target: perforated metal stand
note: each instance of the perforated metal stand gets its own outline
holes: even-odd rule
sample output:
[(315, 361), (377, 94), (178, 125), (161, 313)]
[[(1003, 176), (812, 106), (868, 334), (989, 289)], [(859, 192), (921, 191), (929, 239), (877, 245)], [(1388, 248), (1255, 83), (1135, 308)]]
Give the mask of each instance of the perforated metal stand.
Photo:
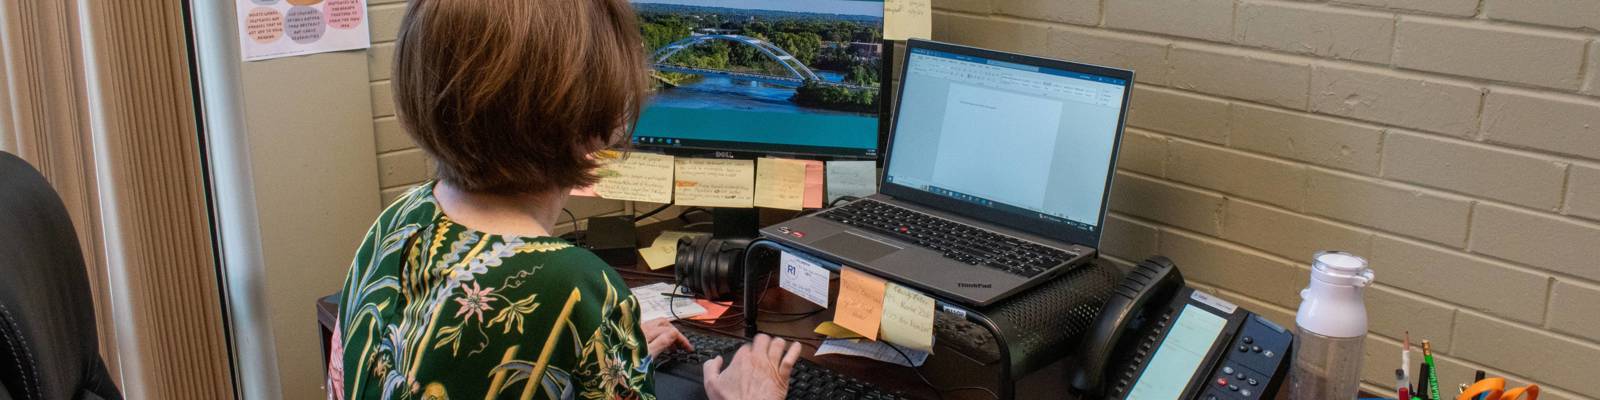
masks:
[[(1067, 357), (1089, 326), (1095, 322), (1102, 307), (1122, 277), (1118, 269), (1099, 262), (1093, 262), (992, 306), (983, 308), (970, 308), (935, 295), (939, 317), (936, 329), (965, 326), (977, 326), (972, 331), (986, 332), (990, 342), (977, 346), (979, 352), (990, 352), (999, 362), (1000, 389), (998, 394), (1001, 399), (1015, 398), (1015, 384), (1018, 378)], [(805, 253), (773, 241), (758, 240), (752, 242), (745, 255), (744, 281), (745, 337), (753, 337), (757, 332), (758, 303), (766, 288), (764, 284), (776, 266), (778, 252)], [(825, 262), (823, 267), (838, 270), (837, 262)], [(820, 255), (806, 254), (812, 258), (829, 261)], [(940, 332), (940, 338), (949, 332)]]

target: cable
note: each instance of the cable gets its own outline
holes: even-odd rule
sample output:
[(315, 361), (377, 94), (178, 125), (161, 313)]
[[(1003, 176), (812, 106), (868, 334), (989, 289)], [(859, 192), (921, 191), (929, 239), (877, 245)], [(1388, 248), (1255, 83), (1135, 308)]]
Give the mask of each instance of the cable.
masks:
[(851, 201), (860, 200), (860, 198), (854, 196), (850, 196), (846, 195), (847, 196), (841, 196), (835, 199), (829, 203), (829, 208), (837, 205), (841, 202), (847, 202)]
[[(932, 383), (917, 367), (908, 366), (926, 386), (938, 393), (941, 400), (944, 393), (971, 390), (981, 390), (989, 394), (992, 398), (999, 399), (998, 395), (990, 389), (979, 386), (968, 386), (948, 388), (940, 388)], [(884, 343), (890, 348), (900, 355), (909, 364), (915, 364), (905, 352), (896, 345)]]
[(641, 215), (634, 216), (634, 222), (638, 222), (660, 213), (671, 207), (671, 204), (669, 203), (656, 208)]
[(577, 219), (573, 213), (567, 208), (562, 208), (562, 211), (568, 216), (573, 230), (574, 238), (582, 240), (581, 239), (583, 236), (577, 224)]

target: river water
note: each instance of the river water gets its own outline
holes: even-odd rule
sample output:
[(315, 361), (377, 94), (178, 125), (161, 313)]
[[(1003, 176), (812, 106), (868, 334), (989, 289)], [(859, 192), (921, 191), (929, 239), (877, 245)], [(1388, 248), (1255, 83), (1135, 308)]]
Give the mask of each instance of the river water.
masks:
[[(801, 107), (788, 100), (796, 93), (793, 88), (760, 83), (721, 76), (703, 76), (697, 81), (675, 87), (664, 87), (655, 93), (652, 99), (652, 106), (697, 109), (717, 109), (804, 114), (839, 115), (863, 115), (856, 113)], [(842, 73), (820, 70), (814, 70), (818, 77), (831, 82), (841, 82), (844, 78)]]

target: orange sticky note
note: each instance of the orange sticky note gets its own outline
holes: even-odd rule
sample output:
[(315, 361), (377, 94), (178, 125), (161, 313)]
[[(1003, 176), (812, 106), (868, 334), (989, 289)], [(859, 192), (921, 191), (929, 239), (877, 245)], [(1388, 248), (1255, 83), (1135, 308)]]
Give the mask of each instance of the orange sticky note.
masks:
[(846, 267), (841, 269), (841, 280), (836, 312), (833, 322), (839, 326), (859, 334), (868, 339), (876, 340), (879, 330), (883, 310), (886, 282), (872, 275)]
[(705, 309), (706, 313), (690, 318), (691, 320), (706, 321), (715, 321), (721, 318), (728, 310), (730, 306), (713, 302), (703, 299), (697, 299), (695, 302)]
[(822, 208), (825, 192), (824, 180), (825, 170), (823, 161), (815, 160), (807, 160), (805, 168), (804, 188), (803, 197), (803, 208), (813, 209), (816, 208)]

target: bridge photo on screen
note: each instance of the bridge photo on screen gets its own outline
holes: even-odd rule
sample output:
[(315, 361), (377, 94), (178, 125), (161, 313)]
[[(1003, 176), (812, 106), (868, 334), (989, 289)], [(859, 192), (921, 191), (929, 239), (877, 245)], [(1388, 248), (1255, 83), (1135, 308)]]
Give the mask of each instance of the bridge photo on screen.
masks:
[(638, 0), (634, 1), (656, 89), (635, 133), (644, 145), (683, 144), (695, 147), (713, 148), (736, 144), (740, 149), (852, 156), (875, 156), (882, 58), (883, 1), (879, 0)]

